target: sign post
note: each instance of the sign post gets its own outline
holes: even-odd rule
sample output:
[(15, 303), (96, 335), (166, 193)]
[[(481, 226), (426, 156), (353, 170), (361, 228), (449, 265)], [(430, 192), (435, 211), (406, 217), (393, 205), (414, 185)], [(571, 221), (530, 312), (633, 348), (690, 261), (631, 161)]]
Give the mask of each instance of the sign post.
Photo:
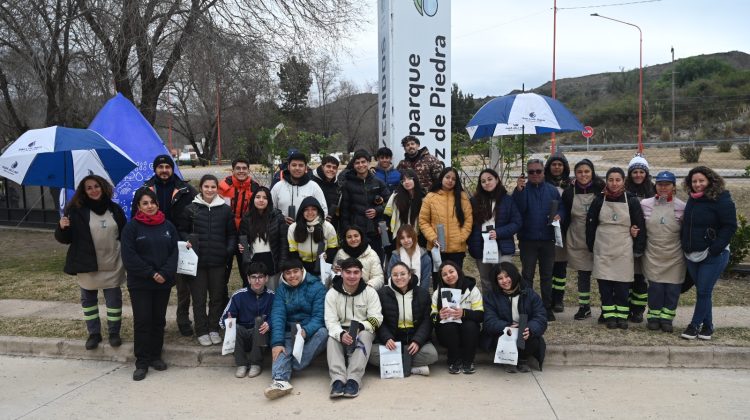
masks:
[(590, 145), (590, 138), (593, 136), (594, 132), (593, 128), (590, 126), (585, 126), (583, 130), (582, 131), (582, 135), (586, 138), (587, 146), (587, 152), (589, 151)]

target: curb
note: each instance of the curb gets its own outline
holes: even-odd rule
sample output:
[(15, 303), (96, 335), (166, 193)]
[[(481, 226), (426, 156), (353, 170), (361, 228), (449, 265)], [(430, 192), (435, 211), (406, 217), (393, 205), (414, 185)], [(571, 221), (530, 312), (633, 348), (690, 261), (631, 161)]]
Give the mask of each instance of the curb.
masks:
[[(625, 346), (613, 347), (597, 345), (548, 345), (545, 360), (545, 366), (588, 366), (654, 368), (709, 368), (750, 369), (750, 347), (690, 346)], [(118, 349), (102, 343), (96, 350), (86, 350), (82, 340), (77, 340), (12, 336), (0, 336), (0, 355), (27, 356), (134, 363), (133, 342), (126, 342)], [(196, 346), (174, 345), (164, 345), (163, 358), (170, 365), (185, 367), (234, 367), (234, 361), (230, 355), (221, 356), (219, 346), (204, 348)], [(476, 360), (478, 364), (492, 364), (492, 358), (488, 353), (479, 352)], [(325, 363), (320, 356), (317, 363)], [(441, 360), (445, 358), (445, 354), (441, 354)]]

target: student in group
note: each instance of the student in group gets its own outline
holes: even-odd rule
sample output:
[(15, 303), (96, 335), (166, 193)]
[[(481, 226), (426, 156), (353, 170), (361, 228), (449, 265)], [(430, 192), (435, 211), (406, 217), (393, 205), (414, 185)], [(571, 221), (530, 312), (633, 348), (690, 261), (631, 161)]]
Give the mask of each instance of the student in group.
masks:
[(387, 147), (381, 147), (376, 151), (375, 156), (377, 163), (374, 169), (374, 173), (376, 177), (385, 183), (389, 190), (389, 191), (394, 192), (401, 180), (401, 173), (396, 169), (392, 163), (393, 153), (391, 149)]
[(313, 173), (313, 181), (318, 184), (324, 195), (328, 211), (326, 218), (337, 230), (339, 227), (340, 214), (339, 207), (339, 203), (341, 195), (340, 189), (337, 180), (338, 170), (340, 163), (336, 157), (328, 155), (323, 157), (320, 164)]
[[(475, 279), (465, 275), (457, 263), (447, 260), (442, 263), (438, 273), (440, 277), (437, 287), (432, 296), (431, 313), (438, 341), (443, 346), (447, 348), (448, 370), (450, 374), (472, 374), (476, 371), (474, 362), (480, 331), (480, 325), (483, 321), (484, 313), (482, 296)], [(442, 291), (447, 288), (459, 289), (461, 295), (457, 306), (444, 306), (443, 299), (447, 298)], [(460, 319), (461, 323), (451, 322)]]
[[(273, 290), (277, 289), (282, 263), (287, 257), (289, 247), (287, 239), (288, 233), (288, 226), (282, 213), (273, 206), (270, 190), (265, 187), (258, 187), (249, 206), (248, 211), (241, 221), (239, 235), (245, 235), (249, 249), (250, 260), (244, 263), (261, 262), (267, 268), (269, 277), (269, 287)], [(244, 245), (240, 243), (238, 247), (239, 252), (245, 253)]]
[[(263, 348), (260, 343), (253, 341), (256, 322), (260, 321), (258, 328), (258, 334), (268, 337), (270, 329), (269, 319), (274, 299), (274, 292), (265, 287), (268, 281), (268, 268), (261, 262), (255, 262), (248, 265), (247, 271), (251, 287), (240, 289), (233, 294), (221, 317), (220, 325), (223, 330), (228, 319), (235, 319), (236, 336), (234, 356), (236, 366), (235, 377), (240, 378), (247, 376), (251, 378), (259, 376), (262, 371), (263, 353)], [(250, 352), (249, 360), (247, 353)]]
[(523, 331), (519, 331), (525, 342), (525, 347), (519, 350), (517, 366), (508, 366), (507, 372), (512, 373), (519, 372), (523, 373), (530, 372), (528, 365), (528, 356), (534, 356), (539, 362), (540, 370), (544, 361), (546, 346), (543, 335), (547, 328), (546, 312), (541, 299), (533, 289), (526, 287), (516, 267), (511, 262), (503, 262), (498, 265), (493, 266), (493, 276), (496, 280), (491, 289), (483, 294), (483, 298), (485, 311), (483, 325), (483, 344), (488, 351), (494, 354), (499, 338), (504, 332), (506, 327), (519, 328), (522, 314), (527, 316), (526, 325)]
[(402, 225), (407, 224), (411, 225), (417, 233), (418, 237), (418, 242), (420, 246), (425, 246), (427, 240), (419, 232), (419, 215), (423, 202), (426, 193), (417, 179), (417, 174), (411, 169), (405, 169), (401, 174), (400, 182), (386, 204), (384, 215), (390, 218), (389, 227), (392, 239), (397, 243), (398, 239), (397, 232)]
[(433, 261), (429, 252), (418, 244), (417, 234), (414, 228), (409, 224), (405, 224), (400, 226), (397, 232), (396, 248), (391, 255), (386, 272), (390, 273), (393, 267), (398, 263), (402, 263), (406, 265), (413, 274), (417, 277), (419, 286), (429, 291), (432, 280)]
[(440, 184), (439, 179), (441, 178), (439, 175), (444, 168), (444, 163), (435, 156), (431, 154), (426, 146), (420, 149), (420, 141), (418, 137), (411, 135), (407, 135), (400, 141), (404, 149), (404, 158), (397, 164), (397, 169), (403, 173), (407, 168), (412, 170), (418, 175), (418, 181), (425, 191), (431, 191), (434, 183)]
[(121, 257), (120, 234), (126, 222), (125, 214), (120, 206), (112, 200), (112, 185), (105, 179), (97, 175), (88, 175), (81, 180), (55, 230), (55, 237), (58, 242), (70, 245), (67, 251), (64, 272), (75, 276), (80, 289), (80, 298), (87, 329), (89, 334), (85, 344), (87, 350), (95, 349), (102, 340), (98, 300), (98, 294), (100, 289), (106, 301), (107, 311), (108, 340), (111, 347), (119, 347), (122, 342), (120, 335), (122, 315), (122, 285), (125, 281), (125, 272)]
[[(637, 197), (639, 201), (644, 199), (653, 197), (655, 194), (655, 188), (649, 170), (649, 166), (647, 160), (639, 153), (630, 161), (625, 182), (625, 187), (627, 191)], [(639, 257), (635, 259), (634, 280), (629, 293), (629, 305), (630, 309), (628, 318), (630, 322), (639, 323), (643, 322), (643, 314), (648, 300), (647, 290), (648, 286), (642, 270), (642, 259)]]
[(624, 187), (625, 175), (621, 168), (613, 167), (608, 170), (606, 176), (606, 185), (603, 194), (594, 199), (587, 214), (586, 235), (588, 248), (593, 254), (593, 269), (592, 274), (598, 281), (602, 304), (602, 313), (603, 319), (608, 329), (628, 329), (628, 290), (633, 280), (634, 258), (643, 254), (646, 243), (646, 230), (640, 203), (636, 197), (626, 192)]
[(582, 320), (591, 317), (591, 274), (593, 267), (593, 254), (589, 251), (586, 241), (586, 223), (588, 210), (595, 197), (600, 196), (606, 183), (595, 173), (594, 163), (587, 159), (583, 159), (574, 166), (575, 179), (570, 187), (563, 192), (562, 199), (566, 212), (570, 216), (563, 221), (563, 232), (568, 260), (568, 268), (577, 271), (577, 285), (579, 309), (574, 316), (574, 320)]
[(411, 364), (411, 371), (406, 373), (429, 376), (429, 366), (437, 361), (438, 357), (437, 351), (430, 341), (432, 333), (432, 321), (430, 317), (431, 307), (431, 298), (427, 289), (418, 287), (419, 279), (409, 268), (405, 263), (397, 262), (391, 268), (388, 284), (378, 292), (383, 314), (382, 324), (377, 330), (378, 343), (373, 345), (369, 359), (370, 364), (380, 366), (380, 343), (390, 350), (395, 350), (397, 342), (401, 343), (402, 349), (412, 357)]
[(704, 166), (699, 166), (690, 170), (684, 181), (683, 186), (689, 197), (686, 204), (681, 232), (681, 245), (687, 259), (687, 269), (696, 286), (696, 299), (693, 316), (689, 325), (681, 335), (681, 338), (711, 340), (714, 330), (712, 315), (712, 295), (713, 289), (721, 274), (728, 264), (730, 251), (729, 244), (737, 228), (736, 207), (722, 177), (712, 169)]
[[(431, 192), (425, 197), (419, 216), (419, 228), (426, 238), (428, 249), (439, 246), (442, 261), (450, 260), (455, 262), (459, 268), (463, 267), (463, 263), (467, 247), (466, 242), (471, 232), (473, 221), (472, 208), (468, 196), (463, 190), (458, 172), (455, 168), (447, 167), (441, 172), (437, 182), (433, 186)], [(444, 226), (446, 249), (440, 248), (440, 243), (438, 239), (438, 225)]]
[[(567, 279), (567, 258), (566, 248), (555, 246), (555, 257), (552, 275), (552, 306), (553, 312), (561, 313), (564, 309), (564, 296)], [(560, 150), (556, 150), (547, 160), (544, 169), (545, 182), (554, 186), (557, 190), (561, 197), (565, 190), (569, 189), (571, 184), (570, 175), (570, 169), (568, 161), (564, 155)]]
[(133, 314), (135, 369), (132, 380), (139, 381), (146, 377), (149, 367), (162, 371), (167, 369), (167, 365), (161, 358), (166, 320), (166, 312), (177, 269), (178, 251), (177, 245), (178, 231), (159, 209), (157, 195), (151, 189), (143, 188), (136, 191), (135, 198), (137, 209), (135, 216), (125, 226), (121, 235), (122, 261), (127, 273), (127, 281)]
[(648, 302), (647, 329), (652, 330), (660, 330), (671, 333), (673, 329), (672, 322), (675, 316), (682, 285), (685, 279), (686, 267), (680, 241), (680, 233), (685, 207), (685, 203), (676, 197), (676, 177), (672, 172), (662, 171), (656, 175), (656, 196), (640, 201), (646, 222), (647, 236), (647, 245), (642, 259), (643, 271), (648, 281)]
[[(178, 224), (178, 229), (183, 240), (187, 241), (187, 248), (193, 248), (198, 256), (198, 267), (196, 276), (192, 278), (188, 282), (193, 302), (193, 312), (197, 341), (204, 346), (218, 345), (223, 341), (219, 333), (219, 319), (224, 306), (223, 291), (225, 286), (224, 279), (227, 259), (234, 254), (237, 242), (237, 234), (231, 209), (218, 194), (218, 180), (214, 175), (206, 174), (201, 179), (199, 185), (200, 192), (182, 214)], [(208, 313), (206, 306), (208, 296)]]
[(341, 248), (337, 253), (333, 261), (334, 265), (338, 271), (338, 262), (351, 258), (358, 259), (363, 266), (362, 271), (362, 276), (366, 283), (377, 290), (383, 286), (384, 282), (383, 268), (376, 252), (372, 249), (367, 240), (361, 227), (353, 225), (346, 228), (343, 232), (344, 235)]
[[(302, 262), (297, 258), (289, 258), (282, 265), (282, 277), (274, 298), (270, 319), (272, 358), (272, 384), (264, 390), (264, 395), (269, 399), (276, 399), (289, 394), (294, 389), (290, 382), (293, 370), (298, 371), (305, 369), (326, 347), (328, 332), (324, 324), (324, 314), (326, 290), (320, 281), (305, 272)], [(298, 330), (297, 325), (302, 329), (300, 333), (304, 341), (301, 361), (293, 357), (293, 342)]]
[[(383, 321), (381, 305), (376, 290), (367, 286), (362, 276), (362, 263), (356, 259), (350, 258), (340, 262), (341, 276), (334, 276), (331, 289), (327, 292), (325, 300), (325, 321), (329, 336), (327, 344), (327, 356), (331, 385), (330, 398), (344, 397), (353, 398), (359, 395), (364, 373), (376, 331)], [(354, 337), (352, 335), (352, 324), (356, 320), (358, 327)]]
[(302, 260), (307, 274), (320, 281), (320, 257), (324, 258), (327, 262), (332, 263), (338, 249), (338, 238), (334, 227), (324, 219), (325, 213), (315, 197), (306, 197), (300, 204), (295, 222), (290, 226), (287, 235), (287, 239), (289, 246), (288, 258), (297, 258)]
[(308, 161), (306, 155), (297, 151), (290, 153), (288, 160), (288, 166), (286, 170), (281, 171), (281, 179), (271, 187), (271, 195), (275, 208), (279, 210), (283, 213), (289, 226), (296, 220), (295, 214), (298, 214), (304, 199), (308, 197), (314, 197), (322, 210), (321, 214), (321, 218), (325, 218), (328, 213), (326, 199), (321, 189), (316, 182), (312, 182), (313, 176), (307, 165)]
[(478, 185), (475, 194), (470, 200), (473, 213), (473, 227), (468, 242), (468, 250), (477, 263), (483, 293), (489, 291), (494, 282), (490, 275), (494, 264), (487, 264), (482, 262), (484, 251), (484, 240), (481, 233), (489, 232), (489, 239), (497, 242), (500, 260), (510, 262), (515, 252), (514, 236), (522, 226), (521, 216), (512, 197), (508, 195), (498, 175), (494, 170), (487, 168), (480, 172)]

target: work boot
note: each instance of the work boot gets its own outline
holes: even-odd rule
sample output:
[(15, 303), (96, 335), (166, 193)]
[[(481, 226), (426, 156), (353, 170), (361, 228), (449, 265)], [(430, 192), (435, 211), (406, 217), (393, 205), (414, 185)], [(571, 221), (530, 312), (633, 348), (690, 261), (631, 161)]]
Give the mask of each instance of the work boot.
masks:
[(583, 320), (587, 318), (591, 317), (592, 313), (589, 305), (580, 305), (579, 308), (578, 312), (574, 315), (574, 319), (577, 320)]
[(555, 321), (556, 319), (556, 318), (552, 309), (553, 308), (547, 308), (546, 310), (547, 316), (547, 320), (550, 321)]
[(669, 333), (673, 333), (673, 325), (671, 320), (666, 320), (662, 319), (660, 323), (661, 331)]
[(97, 334), (90, 334), (85, 344), (85, 348), (88, 350), (92, 350), (97, 348), (99, 343), (102, 341), (102, 337), (100, 333), (95, 333)]
[(660, 320), (656, 318), (649, 318), (647, 322), (647, 328), (648, 330), (655, 331), (660, 330), (661, 326), (660, 324)]
[(108, 340), (111, 347), (118, 347), (122, 345), (122, 341), (121, 337), (119, 333), (111, 333), (113, 334), (109, 334)]
[(628, 318), (629, 321), (635, 323), (642, 323), (643, 321), (643, 312), (641, 309), (633, 308), (632, 310), (631, 308)]
[(617, 318), (617, 327), (620, 329), (627, 330), (628, 328), (628, 320), (626, 319), (621, 318)]
[(552, 308), (553, 312), (560, 313), (564, 311), (564, 304), (563, 300), (564, 296), (563, 292), (559, 290), (553, 290), (552, 293), (552, 299), (553, 303)]

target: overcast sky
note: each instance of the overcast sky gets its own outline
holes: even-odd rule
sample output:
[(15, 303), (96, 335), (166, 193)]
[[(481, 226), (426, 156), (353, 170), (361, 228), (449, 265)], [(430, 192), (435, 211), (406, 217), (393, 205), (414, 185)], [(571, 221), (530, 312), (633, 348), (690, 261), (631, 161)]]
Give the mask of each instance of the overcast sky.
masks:
[[(639, 36), (636, 28), (589, 15), (595, 13), (639, 25), (643, 32), (643, 66), (671, 62), (670, 48), (674, 46), (676, 59), (697, 55), (736, 50), (750, 53), (750, 0), (667, 0), (640, 2), (634, 0), (557, 0), (557, 79), (590, 74), (639, 68)], [(452, 83), (458, 83), (463, 91), (478, 97), (503, 95), (525, 83), (527, 89), (538, 86), (552, 79), (553, 0), (453, 0), (452, 5)], [(342, 78), (354, 81), (361, 87), (377, 81), (377, 18), (374, 0), (367, 13), (371, 21), (348, 42), (349, 54), (341, 57)]]

